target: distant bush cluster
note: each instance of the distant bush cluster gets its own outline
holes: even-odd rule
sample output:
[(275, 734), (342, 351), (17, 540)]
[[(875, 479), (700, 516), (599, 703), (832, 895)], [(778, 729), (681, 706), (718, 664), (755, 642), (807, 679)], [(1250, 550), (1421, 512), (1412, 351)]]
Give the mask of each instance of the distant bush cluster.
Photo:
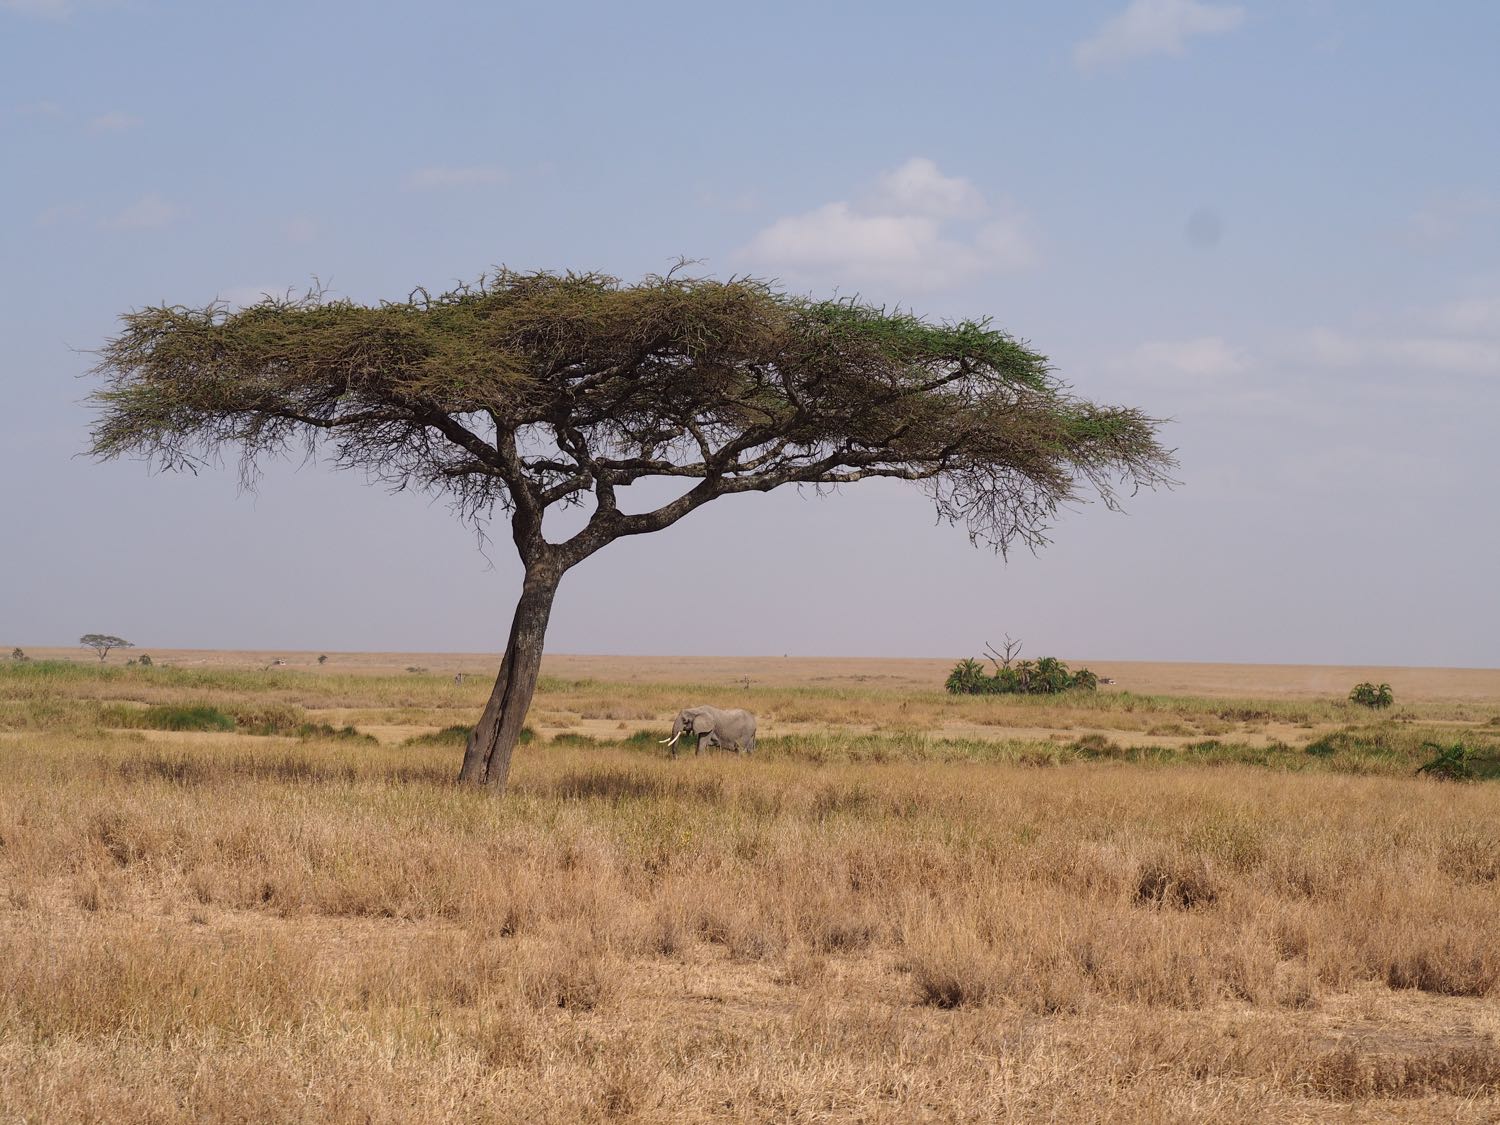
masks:
[(973, 659), (966, 659), (956, 664), (944, 683), (948, 692), (954, 694), (1008, 694), (1051, 695), (1074, 689), (1095, 691), (1099, 682), (1098, 676), (1086, 668), (1071, 673), (1066, 664), (1053, 657), (1044, 657), (1036, 661), (1014, 659), (1020, 651), (1020, 643), (1007, 637), (1003, 650), (998, 652), (991, 646), (985, 645), (996, 668), (992, 674), (986, 673), (983, 663)]
[(1349, 696), (1351, 702), (1374, 709), (1382, 709), (1390, 707), (1393, 702), (1393, 691), (1388, 683), (1375, 684), (1363, 681), (1352, 689)]

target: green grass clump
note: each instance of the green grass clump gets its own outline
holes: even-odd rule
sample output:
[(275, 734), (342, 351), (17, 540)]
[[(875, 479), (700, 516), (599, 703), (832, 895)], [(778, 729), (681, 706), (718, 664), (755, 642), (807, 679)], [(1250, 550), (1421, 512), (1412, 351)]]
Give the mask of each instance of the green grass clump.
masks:
[[(461, 724), (450, 726), (404, 740), (401, 745), (407, 747), (464, 748), (475, 727)], [(529, 726), (523, 726), (518, 736), (518, 743), (523, 745), (533, 742), (536, 737), (535, 731)]]
[(465, 746), (474, 728), (470, 725), (451, 725), (442, 729), (406, 739), (401, 745), (412, 747), (435, 747), (448, 748)]
[(295, 733), (298, 738), (306, 740), (313, 739), (368, 743), (375, 744), (379, 741), (371, 735), (358, 731), (353, 725), (345, 725), (337, 728), (327, 723), (303, 723), (296, 726)]
[(146, 729), (181, 731), (234, 731), (237, 725), (234, 717), (213, 706), (201, 704), (189, 705), (160, 705), (149, 707), (137, 713), (137, 722), (122, 725), (140, 726)]

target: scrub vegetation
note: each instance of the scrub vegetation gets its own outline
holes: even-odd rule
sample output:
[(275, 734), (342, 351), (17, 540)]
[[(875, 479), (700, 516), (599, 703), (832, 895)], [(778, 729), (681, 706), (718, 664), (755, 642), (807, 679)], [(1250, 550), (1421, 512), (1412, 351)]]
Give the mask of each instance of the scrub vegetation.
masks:
[[(1496, 702), (1410, 699), (1389, 718), (1341, 698), (1220, 699), (1099, 692), (985, 698), (885, 688), (653, 684), (542, 676), (506, 799), (453, 782), (452, 757), (482, 709), (489, 685), (432, 675), (102, 665), (93, 660), (0, 662), (0, 1117), (30, 1121), (385, 1121), (1492, 1120), (1500, 1101), (1499, 792), (1478, 767), (1500, 755)], [(666, 759), (656, 744), (677, 707), (708, 697), (758, 712), (765, 735), (757, 755)], [(1481, 781), (1454, 785), (1421, 768), (1440, 750)]]

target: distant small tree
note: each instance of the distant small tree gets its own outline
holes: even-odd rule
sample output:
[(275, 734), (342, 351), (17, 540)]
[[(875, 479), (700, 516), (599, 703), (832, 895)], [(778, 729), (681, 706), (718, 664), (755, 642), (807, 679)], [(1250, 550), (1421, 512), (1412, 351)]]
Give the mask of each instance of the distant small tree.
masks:
[(135, 647), (133, 643), (117, 636), (100, 634), (85, 634), (78, 640), (81, 646), (94, 649), (102, 663), (112, 649)]
[(144, 653), (139, 656), (138, 661), (139, 664), (144, 667), (151, 667), (153, 664), (152, 658), (147, 654)]
[(1390, 707), (1393, 703), (1393, 693), (1389, 683), (1374, 684), (1367, 681), (1354, 686), (1349, 695), (1350, 702), (1374, 709), (1382, 709)]
[[(99, 457), (139, 455), (168, 470), (214, 463), (225, 449), (239, 450), (243, 480), (253, 483), (263, 460), (297, 445), (328, 450), (332, 462), (399, 490), (417, 488), (447, 495), (460, 516), (478, 522), (503, 512), (525, 573), (495, 687), (466, 747), (458, 780), (502, 788), (537, 683), (549, 617), (563, 575), (618, 540), (660, 532), (721, 497), (800, 487), (832, 489), (879, 477), (919, 483), (942, 519), (965, 526), (973, 542), (1003, 550), (1013, 543), (1042, 546), (1055, 513), (1092, 493), (1114, 508), (1120, 494), (1169, 482), (1175, 460), (1157, 439), (1160, 422), (1133, 408), (1096, 404), (1073, 394), (1043, 354), (983, 319), (941, 323), (853, 300), (815, 301), (754, 280), (653, 276), (630, 286), (604, 274), (501, 271), (478, 284), (371, 306), (322, 296), (264, 300), (250, 308), (158, 306), (127, 313), (120, 333), (101, 347), (92, 452)], [(576, 505), (585, 516), (565, 540), (547, 539), (547, 514)], [(631, 503), (629, 487), (645, 480), (676, 489), (647, 506)]]
[(13, 650), (11, 654), (11, 659), (14, 661), (26, 661), (30, 659), (18, 645)]
[(326, 664), (328, 658), (326, 654), (320, 654), (317, 658), (317, 662), (319, 666)]

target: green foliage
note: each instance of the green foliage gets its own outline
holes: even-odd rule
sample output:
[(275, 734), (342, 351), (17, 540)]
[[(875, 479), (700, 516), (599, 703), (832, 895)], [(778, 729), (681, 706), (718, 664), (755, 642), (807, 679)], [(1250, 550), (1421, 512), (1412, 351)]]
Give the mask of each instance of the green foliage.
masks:
[(153, 661), (149, 654), (143, 653), (137, 659), (138, 664), (143, 667), (149, 667), (153, 666)]
[(1089, 669), (1083, 668), (1072, 674), (1072, 680), (1070, 687), (1081, 690), (1090, 691), (1097, 691), (1099, 677)]
[[(966, 525), (975, 539), (1002, 549), (1015, 540), (1038, 546), (1055, 511), (1090, 487), (1112, 503), (1125, 488), (1168, 483), (1175, 460), (1156, 438), (1160, 422), (1134, 409), (1099, 405), (1074, 397), (1043, 355), (986, 321), (937, 322), (851, 299), (814, 301), (745, 277), (721, 281), (674, 272), (628, 284), (604, 274), (502, 271), (438, 295), (417, 288), (403, 301), (363, 305), (318, 294), (264, 300), (249, 308), (156, 306), (122, 315), (120, 334), (100, 348), (92, 450), (100, 458), (136, 454), (169, 467), (198, 464), (229, 448), (240, 452), (248, 477), (261, 456), (327, 440), (332, 462), (392, 484), (449, 493), (464, 516), (480, 517), (509, 503), (516, 480), (502, 452), (564, 421), (575, 431), (563, 458), (526, 458), (513, 468), (550, 503), (571, 501), (581, 488), (613, 488), (661, 474), (703, 480), (692, 505), (664, 508), (652, 520), (600, 521), (598, 542), (664, 527), (700, 503), (731, 492), (886, 476), (929, 481), (940, 517)], [(499, 433), (496, 445), (467, 427), (479, 411)], [(753, 459), (740, 454), (769, 445), (775, 452)]]
[(1393, 702), (1393, 694), (1389, 684), (1383, 683), (1378, 685), (1368, 682), (1362, 682), (1354, 687), (1349, 694), (1349, 700), (1353, 703), (1374, 709), (1382, 709), (1390, 707)]
[(1462, 743), (1456, 743), (1446, 746), (1433, 742), (1424, 742), (1423, 747), (1434, 752), (1434, 757), (1417, 769), (1417, 774), (1426, 774), (1439, 779), (1455, 781), (1475, 781), (1476, 775), (1472, 761), (1473, 755), (1471, 750)]
[(237, 724), (234, 717), (213, 706), (205, 705), (158, 705), (146, 709), (141, 715), (137, 725), (149, 729), (183, 731), (235, 731)]
[(988, 679), (980, 662), (971, 658), (960, 661), (950, 673), (945, 682), (946, 690), (952, 694), (982, 694), (988, 689), (984, 686)]
[(998, 694), (1053, 695), (1070, 690), (1097, 690), (1098, 676), (1085, 668), (1071, 674), (1067, 665), (1054, 657), (1045, 657), (1035, 662), (1024, 660), (1009, 664), (998, 664), (993, 675), (985, 675), (982, 664), (972, 659), (963, 660), (953, 668), (945, 682), (946, 690), (952, 694)]

